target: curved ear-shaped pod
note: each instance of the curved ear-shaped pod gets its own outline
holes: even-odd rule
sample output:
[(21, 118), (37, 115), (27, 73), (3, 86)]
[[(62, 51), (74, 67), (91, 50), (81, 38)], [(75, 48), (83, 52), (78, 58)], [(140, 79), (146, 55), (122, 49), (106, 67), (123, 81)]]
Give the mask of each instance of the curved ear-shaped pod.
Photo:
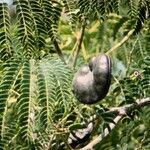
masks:
[(81, 68), (75, 75), (72, 82), (73, 92), (78, 100), (83, 103), (88, 104), (93, 104), (104, 98), (108, 92), (110, 86), (111, 78), (111, 64), (110, 59), (107, 55), (103, 54), (102, 54), (95, 57), (93, 57), (89, 63), (89, 64), (90, 65), (81, 67)]
[(92, 68), (93, 73), (94, 83), (94, 88), (99, 100), (103, 99), (107, 94), (111, 83), (111, 63), (110, 59), (107, 55), (103, 54), (97, 56), (93, 63), (93, 70)]
[(84, 66), (79, 70), (78, 71), (75, 75), (72, 83), (73, 91), (74, 94), (79, 101), (83, 103), (89, 104), (95, 102), (98, 98), (98, 97), (93, 87), (94, 85), (93, 86), (94, 81), (93, 77), (93, 73), (90, 71), (89, 66)]

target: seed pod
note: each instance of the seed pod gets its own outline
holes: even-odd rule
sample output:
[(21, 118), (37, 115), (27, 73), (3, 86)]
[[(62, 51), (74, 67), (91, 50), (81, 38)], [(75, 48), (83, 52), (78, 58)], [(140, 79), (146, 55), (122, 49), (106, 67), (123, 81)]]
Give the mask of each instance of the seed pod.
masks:
[(93, 80), (93, 74), (90, 70), (88, 66), (83, 66), (75, 75), (72, 83), (73, 91), (73, 92), (76, 97), (80, 102), (89, 104), (94, 101), (96, 101), (98, 97), (97, 96), (97, 95), (94, 90), (93, 85), (94, 81)]
[(93, 83), (95, 91), (96, 92), (98, 96), (98, 100), (100, 100), (104, 98), (108, 92), (110, 86), (111, 80), (111, 63), (110, 59), (107, 55), (103, 54), (102, 54), (98, 56), (97, 56), (93, 63), (93, 71), (94, 85)]
[(72, 83), (73, 91), (73, 92), (78, 100), (83, 103), (88, 104), (93, 104), (104, 98), (108, 92), (110, 86), (111, 78), (111, 64), (110, 59), (107, 55), (103, 54), (102, 54), (95, 57), (93, 57), (89, 63), (89, 66), (83, 66), (75, 75)]

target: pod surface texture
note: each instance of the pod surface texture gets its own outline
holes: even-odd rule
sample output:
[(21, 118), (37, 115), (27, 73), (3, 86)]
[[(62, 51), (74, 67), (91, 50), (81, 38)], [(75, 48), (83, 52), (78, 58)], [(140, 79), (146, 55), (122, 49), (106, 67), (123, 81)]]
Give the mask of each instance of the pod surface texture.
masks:
[(98, 56), (94, 57), (90, 60), (89, 64), (82, 67), (75, 73), (72, 83), (72, 86), (73, 92), (75, 96), (81, 103), (88, 104), (94, 104), (103, 99), (107, 94), (108, 93), (111, 82), (111, 62), (109, 57), (105, 54), (99, 54)]

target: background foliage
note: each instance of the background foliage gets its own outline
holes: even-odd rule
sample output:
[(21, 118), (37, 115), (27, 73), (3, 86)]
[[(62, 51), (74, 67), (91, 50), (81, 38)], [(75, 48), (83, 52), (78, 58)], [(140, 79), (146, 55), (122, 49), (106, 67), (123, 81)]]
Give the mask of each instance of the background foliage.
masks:
[[(74, 0), (14, 0), (15, 8), (4, 1), (0, 3), (0, 149), (46, 149), (71, 149), (67, 142), (69, 134), (75, 130), (84, 126), (88, 120), (89, 117), (96, 114), (98, 121), (92, 134), (89, 138), (89, 140), (102, 132), (105, 127), (109, 128), (108, 123), (113, 122), (114, 114), (104, 113), (110, 108), (132, 103), (141, 98), (150, 97), (150, 4), (149, 0)], [(103, 101), (91, 106), (81, 104), (76, 100), (71, 91), (71, 81), (76, 70), (82, 65), (88, 62), (89, 58), (100, 53), (106, 53), (111, 57), (113, 65), (112, 70), (112, 82), (110, 90), (107, 96)], [(110, 135), (94, 148), (96, 149), (145, 149), (150, 149), (150, 109), (148, 106), (132, 112), (120, 122)], [(127, 36), (127, 41), (116, 49), (112, 50), (110, 49), (120, 41)], [(82, 147), (85, 143), (77, 147)], [(128, 35), (129, 31), (133, 34)]]

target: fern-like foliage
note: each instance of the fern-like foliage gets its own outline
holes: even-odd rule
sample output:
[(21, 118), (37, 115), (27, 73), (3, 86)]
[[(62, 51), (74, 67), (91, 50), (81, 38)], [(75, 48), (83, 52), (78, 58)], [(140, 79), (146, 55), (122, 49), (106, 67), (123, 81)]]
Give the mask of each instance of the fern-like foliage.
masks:
[(45, 38), (46, 34), (47, 34), (45, 29), (46, 27), (44, 21), (44, 16), (43, 11), (40, 4), (40, 1), (29, 1), (29, 6), (31, 10), (32, 14), (32, 17), (34, 21), (32, 22), (33, 24), (32, 23), (33, 27), (34, 32), (35, 30), (34, 35), (34, 37), (36, 41), (35, 44), (36, 42), (36, 48), (39, 50), (43, 49), (41, 48), (45, 46)]
[(115, 2), (112, 0), (113, 1), (108, 1), (100, 0), (102, 1), (94, 0), (81, 0), (75, 1), (63, 0), (63, 3), (65, 8), (65, 12), (69, 18), (69, 19), (73, 25), (73, 28), (77, 22), (79, 22), (83, 25), (84, 25), (89, 22), (86, 21), (89, 20), (91, 21), (96, 20), (100, 20), (100, 21), (105, 19), (107, 14), (111, 12), (119, 13), (119, 1), (115, 1)]
[(24, 0), (23, 1), (21, 0), (15, 0), (14, 3), (16, 6), (17, 17), (18, 23), (18, 29), (19, 39), (20, 39), (23, 46), (23, 50), (24, 54), (25, 55), (29, 58), (31, 57), (31, 53), (34, 53), (35, 49), (34, 44), (35, 42), (34, 41), (35, 39), (33, 38), (32, 25), (32, 21), (33, 21), (32, 17), (30, 13), (30, 10), (28, 1)]
[[(44, 59), (36, 63), (34, 59), (28, 60), (24, 59), (20, 60), (15, 60), (8, 61), (4, 64), (3, 69), (3, 76), (0, 86), (0, 108), (1, 112), (0, 116), (0, 129), (1, 133), (0, 145), (2, 149), (7, 148), (11, 145), (12, 148), (15, 148), (15, 143), (17, 144), (17, 148), (25, 148), (29, 149), (32, 147), (39, 149), (44, 149), (48, 146), (49, 142), (54, 142), (54, 139), (51, 137), (56, 137), (58, 133), (57, 128), (63, 128), (67, 120), (67, 117), (71, 110), (73, 103), (74, 105), (73, 98), (70, 87), (71, 79), (70, 73), (72, 72), (59, 60), (54, 58), (52, 59)], [(13, 119), (9, 119), (13, 116)]]
[(115, 90), (114, 88), (114, 94), (119, 91), (122, 92), (124, 99), (122, 97), (122, 102), (119, 104), (121, 105), (135, 102), (136, 99), (142, 99), (140, 98), (149, 96), (149, 87), (150, 81), (149, 70), (149, 64), (150, 62), (149, 57), (145, 56), (145, 59), (138, 62), (141, 67), (138, 71), (136, 67), (136, 69), (132, 69), (131, 74), (127, 77), (122, 80), (119, 81), (120, 85), (118, 88), (117, 86)]
[[(4, 59), (7, 55), (7, 58), (11, 56), (13, 51), (14, 51), (16, 55), (16, 50), (15, 50), (10, 46), (14, 43), (11, 42), (12, 37), (14, 40), (14, 36), (18, 38), (19, 42), (18, 43), (22, 46), (21, 51), (18, 52), (21, 53), (25, 56), (23, 57), (29, 58), (33, 57), (35, 58), (39, 58), (41, 54), (41, 51), (45, 51), (46, 42), (46, 38), (50, 38), (53, 42), (58, 40), (58, 35), (57, 33), (59, 20), (61, 15), (62, 8), (61, 3), (54, 1), (45, 0), (41, 1), (39, 0), (35, 2), (36, 1), (30, 0), (31, 1), (25, 0), (14, 0), (14, 4), (16, 7), (16, 16), (17, 16), (13, 23), (14, 23), (18, 26), (10, 28), (10, 26), (12, 22), (12, 20), (10, 24), (10, 19), (11, 19), (8, 12), (8, 8), (7, 4), (3, 3), (1, 3), (1, 11), (0, 13), (2, 17), (1, 18), (1, 31), (0, 29), (1, 37), (1, 58), (3, 58)], [(15, 30), (15, 34), (10, 34), (10, 30)]]
[(5, 3), (0, 3), (0, 17), (1, 15), (0, 20), (0, 59), (5, 60), (6, 60), (11, 56), (12, 56), (11, 40), (10, 35), (10, 20), (8, 10), (8, 5)]
[(48, 33), (52, 40), (52, 41), (57, 40), (57, 34), (58, 24), (61, 13), (61, 4), (58, 2), (52, 1), (54, 2), (47, 0), (43, 0), (42, 3), (42, 7), (44, 14), (44, 19), (45, 17), (44, 21), (46, 25)]
[[(60, 63), (56, 60), (48, 61), (48, 63), (45, 59), (45, 62), (39, 64), (38, 75), (39, 94), (39, 105), (41, 105), (41, 109), (42, 109), (40, 114), (41, 119), (41, 123), (46, 127), (50, 124), (52, 120), (57, 120), (55, 119), (57, 118), (58, 120), (60, 119), (56, 117), (56, 118), (54, 117), (58, 115), (54, 111), (54, 107), (56, 107), (59, 112), (60, 104), (61, 106), (61, 109), (65, 108), (66, 106), (61, 105), (62, 103), (63, 104), (67, 105), (68, 103), (69, 93), (67, 92), (69, 89), (68, 83), (67, 85), (66, 83), (70, 80), (68, 79), (69, 75), (69, 71), (67, 74), (67, 70), (62, 66), (62, 67), (58, 64), (56, 63)], [(56, 67), (52, 65), (52, 64), (56, 64)], [(64, 112), (60, 112), (61, 113), (65, 115)], [(58, 106), (58, 107), (55, 106), (59, 105)], [(61, 115), (60, 117), (62, 117)]]
[(24, 141), (28, 141), (29, 136), (30, 137), (29, 133), (30, 135), (30, 120), (29, 115), (31, 112), (32, 93), (31, 70), (30, 62), (29, 61), (25, 61), (23, 64), (22, 71), (22, 76), (20, 90), (20, 95), (17, 101), (18, 113), (18, 121), (20, 132), (19, 130), (20, 139), (22, 139)]
[[(16, 20), (14, 21), (17, 26), (15, 28), (16, 34), (10, 34), (12, 30), (10, 27), (10, 19), (7, 4), (1, 3), (1, 15), (3, 16), (1, 20), (1, 31), (0, 29), (1, 37), (1, 58), (5, 58), (5, 56), (9, 56), (7, 58), (16, 53), (16, 50), (11, 47), (12, 43), (12, 39), (17, 36), (19, 41), (19, 45), (21, 45), (21, 50), (18, 52), (24, 55), (24, 57), (30, 58), (32, 57), (36, 58), (40, 58), (44, 50), (45, 55), (50, 51), (44, 48), (48, 45), (54, 46), (57, 51), (61, 51), (58, 44), (60, 38), (59, 37), (58, 29), (59, 23), (63, 17), (67, 16), (67, 21), (73, 25), (74, 29), (79, 26), (91, 23), (96, 20), (101, 21), (99, 22), (106, 20), (110, 13), (123, 14), (122, 18), (115, 27), (116, 34), (121, 25), (126, 23), (126, 27), (127, 31), (133, 28), (135, 28), (138, 32), (146, 19), (149, 17), (149, 1), (145, 0), (136, 1), (134, 0), (127, 1), (126, 6), (123, 1), (118, 1), (120, 0), (115, 1), (111, 0), (112, 1), (108, 1), (100, 0), (102, 1), (94, 0), (95, 1), (90, 0), (86, 1), (84, 0), (72, 1), (64, 0), (60, 1), (38, 0), (36, 2), (32, 0), (15, 0), (13, 5), (16, 5)], [(121, 12), (124, 6), (129, 12), (125, 14)], [(51, 43), (49, 40), (50, 37)], [(61, 56), (61, 52), (59, 52)]]
[[(56, 60), (52, 60), (50, 61), (44, 60), (43, 62), (39, 63), (37, 80), (39, 92), (38, 97), (38, 103), (40, 108), (39, 111), (39, 122), (40, 127), (42, 130), (39, 132), (43, 132), (43, 128), (44, 126), (45, 130), (52, 134), (53, 131), (53, 137), (57, 136), (53, 130), (55, 129), (55, 125), (60, 128), (64, 128), (63, 127), (62, 125), (67, 121), (63, 121), (62, 119), (68, 116), (70, 109), (67, 109), (73, 104), (71, 98), (72, 98), (70, 89), (68, 82), (69, 81), (70, 83), (70, 71), (67, 71), (67, 68), (64, 68), (60, 61)], [(45, 138), (48, 140), (49, 137)], [(54, 140), (50, 141), (53, 142), (53, 141)]]
[[(122, 17), (125, 17), (129, 19), (127, 24), (128, 30), (135, 28), (136, 32), (139, 32), (144, 22), (149, 16), (149, 1), (145, 0), (141, 0), (137, 1), (135, 0), (123, 1), (115, 0), (117, 1), (110, 0), (112, 1), (106, 0), (99, 0), (101, 1), (95, 0), (79, 0), (75, 2), (74, 3), (74, 7), (72, 7), (72, 3), (68, 1), (62, 1), (64, 2), (64, 6), (67, 11), (65, 12), (69, 15), (68, 16), (71, 14), (76, 13), (76, 16), (78, 16), (76, 19), (77, 21), (82, 22), (83, 26), (84, 25), (86, 21), (87, 24), (87, 20), (91, 20), (90, 21), (94, 20), (98, 20), (102, 21), (106, 19), (107, 19), (107, 15), (109, 15), (109, 13), (113, 13), (123, 15)], [(70, 18), (73, 18), (73, 14), (72, 17)], [(125, 9), (126, 11), (123, 10)]]
[[(6, 138), (6, 134), (9, 135), (9, 139), (10, 141), (13, 136), (13, 132), (11, 133), (14, 127), (12, 122), (12, 129), (9, 129), (10, 132), (9, 133), (7, 127), (8, 129), (8, 125), (9, 127), (6, 116), (9, 110), (9, 105), (8, 105), (11, 98), (11, 94), (12, 96), (14, 95), (12, 91), (13, 91), (14, 87), (14, 86), (16, 83), (18, 75), (20, 71), (20, 65), (19, 61), (9, 61), (11, 62), (7, 62), (4, 67), (5, 69), (4, 77), (3, 78), (0, 85), (0, 100), (1, 108), (0, 106), (1, 113), (0, 122), (1, 140), (0, 138), (1, 142), (0, 146), (1, 145), (5, 144), (2, 142), (6, 142), (4, 143), (8, 144), (8, 141), (5, 141), (7, 137)], [(14, 119), (15, 121), (15, 118)]]
[(143, 92), (144, 97), (149, 97), (150, 95), (150, 91), (149, 93), (150, 89), (150, 57), (148, 57), (150, 56), (146, 57), (143, 63), (143, 77), (141, 81), (141, 84)]
[(145, 20), (148, 18), (149, 18), (149, 6), (150, 2), (146, 0), (140, 0), (138, 1), (132, 0), (129, 1), (128, 0), (126, 4), (130, 7), (129, 8), (128, 13), (130, 18), (132, 18), (132, 20), (130, 20), (130, 23), (134, 23), (135, 24), (131, 26), (134, 28), (135, 28), (135, 32), (139, 32), (141, 29), (143, 25)]
[(137, 17), (138, 7), (138, 1), (133, 0), (129, 0), (131, 1), (128, 1), (129, 8), (129, 12), (128, 12), (130, 17), (134, 17), (133, 18)]
[[(148, 29), (145, 34), (144, 48), (147, 54), (149, 54), (150, 44), (150, 40), (149, 42), (150, 38), (150, 31)], [(150, 27), (150, 21), (147, 21), (146, 25), (146, 29), (148, 27)]]
[(65, 16), (66, 13), (69, 21), (69, 25), (70, 24), (72, 28), (76, 28), (77, 24), (76, 26), (76, 22), (78, 19), (77, 20), (78, 16), (78, 13), (79, 11), (77, 7), (77, 1), (75, 0), (69, 1), (71, 0), (62, 0), (63, 5), (64, 9), (64, 12), (63, 12)]

